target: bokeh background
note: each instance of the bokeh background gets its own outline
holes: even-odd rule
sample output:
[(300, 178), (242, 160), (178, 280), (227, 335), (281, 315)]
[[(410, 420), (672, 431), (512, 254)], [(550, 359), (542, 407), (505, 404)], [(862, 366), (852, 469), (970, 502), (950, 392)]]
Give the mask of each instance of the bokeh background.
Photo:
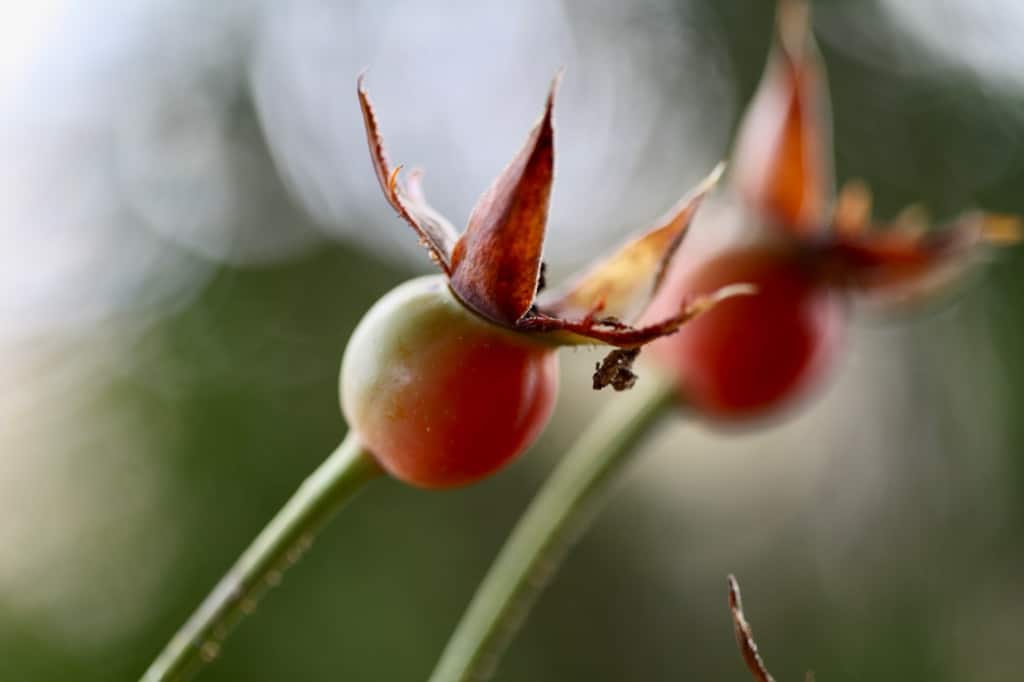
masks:
[[(39, 0), (0, 7), (0, 680), (102, 682), (135, 678), (239, 552), (346, 431), (337, 406), (336, 375), (344, 343), (365, 308), (404, 277), (430, 270), (428, 260), (379, 196), (365, 151), (354, 93), (355, 75), (366, 67), (392, 157), (428, 168), (427, 190), (457, 223), (522, 141), (557, 67), (567, 67), (557, 109), (558, 162), (547, 258), (555, 279), (659, 214), (727, 152), (736, 122), (761, 73), (774, 7), (766, 0), (452, 2), (376, 1)], [(681, 419), (655, 436), (537, 608), (497, 676), (502, 681), (745, 680), (725, 605), (725, 574), (737, 572), (762, 650), (778, 680), (798, 680), (811, 668), (822, 682), (867, 680), (1003, 682), (1019, 678), (1024, 602), (1024, 251), (1001, 253), (958, 292), (911, 316), (861, 315), (839, 375), (815, 401), (787, 420), (736, 433)], [(381, 480), (364, 492), (232, 638), (203, 680), (424, 680), (476, 584), (517, 516), (572, 437), (610, 397), (588, 390), (591, 352), (565, 353), (562, 399), (553, 424), (537, 446), (505, 473), (469, 489), (430, 494)], [(815, 26), (831, 76), (839, 179), (862, 177), (874, 187), (883, 217), (920, 200), (938, 217), (972, 206), (1024, 213), (1024, 6), (1017, 0), (875, 0), (816, 4)], [(694, 230), (715, 231), (714, 206)]]

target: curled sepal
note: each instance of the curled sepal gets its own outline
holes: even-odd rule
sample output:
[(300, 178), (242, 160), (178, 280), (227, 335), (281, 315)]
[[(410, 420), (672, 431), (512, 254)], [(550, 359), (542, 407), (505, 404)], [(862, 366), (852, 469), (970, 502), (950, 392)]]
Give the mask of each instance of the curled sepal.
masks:
[(398, 176), (401, 166), (392, 169), (388, 161), (372, 104), (364, 87), (365, 75), (360, 75), (357, 82), (357, 91), (363, 118), (371, 158), (376, 176), (386, 199), (399, 215), (413, 228), (433, 259), (447, 276), (452, 274), (452, 252), (457, 240), (457, 233), (451, 223), (427, 204), (420, 187), (420, 175), (417, 171), (410, 179), (409, 188), (405, 187)]
[(732, 162), (734, 181), (743, 199), (775, 226), (799, 236), (816, 236), (825, 228), (833, 192), (833, 177), (831, 139), (831, 117), (828, 104), (827, 79), (809, 27), (809, 10), (804, 0), (783, 0), (778, 7), (776, 36), (765, 72), (741, 124)]
[(531, 309), (537, 289), (554, 164), (552, 108), (559, 77), (552, 84), (541, 119), (531, 131), (525, 144), (485, 193), (480, 197), (469, 218), (466, 230), (454, 247), (452, 260), (451, 287), (462, 301), (486, 317), (500, 324), (512, 325)]
[(643, 313), (662, 283), (668, 264), (677, 250), (702, 201), (714, 187), (723, 172), (724, 164), (720, 164), (697, 187), (685, 196), (650, 229), (622, 246), (611, 255), (574, 279), (563, 289), (540, 297), (537, 308), (546, 315), (558, 317), (612, 317), (622, 320), (635, 320)]
[(538, 311), (532, 311), (517, 322), (515, 329), (532, 332), (547, 332), (557, 334), (555, 341), (560, 345), (586, 345), (605, 344), (625, 349), (638, 348), (664, 336), (674, 333), (685, 323), (723, 301), (734, 296), (756, 294), (756, 288), (750, 284), (738, 283), (723, 287), (707, 295), (698, 296), (683, 305), (676, 315), (642, 326), (631, 326), (614, 317), (600, 317), (590, 315), (577, 319), (570, 319), (550, 316)]
[(978, 246), (987, 243), (1000, 244), (1013, 243), (1019, 239), (1021, 232), (1020, 220), (1016, 217), (976, 212), (965, 213), (947, 227), (932, 231), (927, 229), (922, 209), (912, 208), (903, 212), (892, 225), (861, 233), (837, 232), (833, 244), (828, 248), (846, 284), (863, 293), (886, 295), (925, 294), (957, 274), (969, 263)]
[(734, 575), (728, 575), (728, 596), (729, 606), (732, 616), (734, 633), (736, 641), (747, 667), (757, 682), (775, 682), (773, 677), (768, 671), (753, 637), (751, 628), (744, 615), (739, 585)]

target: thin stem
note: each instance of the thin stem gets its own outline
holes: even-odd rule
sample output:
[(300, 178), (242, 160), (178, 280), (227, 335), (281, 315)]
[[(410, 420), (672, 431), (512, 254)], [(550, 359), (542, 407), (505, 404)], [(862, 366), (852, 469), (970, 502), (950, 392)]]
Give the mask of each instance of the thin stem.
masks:
[(302, 484), (299, 489), (257, 537), (173, 638), (143, 676), (143, 682), (186, 680), (218, 655), (221, 645), (234, 625), (254, 609), (258, 600), (266, 590), (278, 584), (284, 571), (299, 560), (312, 543), (314, 537), (329, 518), (380, 472), (378, 465), (350, 433), (338, 447)]
[(469, 682), (489, 679), (505, 649), (526, 617), (533, 602), (557, 570), (561, 560), (601, 506), (610, 483), (627, 462), (639, 443), (674, 403), (674, 394), (669, 386), (646, 376), (628, 396), (616, 400), (577, 441), (544, 485), (516, 526), (482, 583), (456, 629), (431, 677), (429, 682)]

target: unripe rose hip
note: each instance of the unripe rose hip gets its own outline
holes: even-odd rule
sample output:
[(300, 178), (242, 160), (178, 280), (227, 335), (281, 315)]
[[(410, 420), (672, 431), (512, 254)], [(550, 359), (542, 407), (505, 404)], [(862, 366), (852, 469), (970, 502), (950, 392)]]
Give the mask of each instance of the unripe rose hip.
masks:
[(463, 485), (491, 474), (532, 443), (548, 420), (554, 404), (558, 385), (556, 349), (533, 336), (508, 331), (474, 314), (453, 296), (442, 276), (428, 276), (404, 283), (380, 299), (359, 323), (345, 351), (341, 374), (342, 409), (348, 422), (361, 441), (391, 475), (413, 485), (435, 488)]

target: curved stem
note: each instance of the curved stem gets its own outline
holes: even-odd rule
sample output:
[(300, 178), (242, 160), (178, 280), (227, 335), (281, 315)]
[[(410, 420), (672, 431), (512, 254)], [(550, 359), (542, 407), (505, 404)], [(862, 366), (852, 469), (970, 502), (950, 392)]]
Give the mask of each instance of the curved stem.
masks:
[(144, 674), (142, 682), (151, 682), (189, 679), (204, 664), (213, 660), (232, 627), (253, 609), (264, 592), (280, 582), (283, 571), (295, 563), (311, 545), (314, 536), (330, 517), (381, 471), (375, 461), (350, 433), (338, 447), (302, 484), (299, 489), (250, 545)]
[(431, 677), (429, 682), (468, 682), (488, 679), (533, 603), (575, 540), (581, 535), (600, 506), (611, 481), (628, 461), (639, 443), (674, 403), (674, 393), (669, 385), (650, 378), (638, 384), (630, 396), (615, 400), (580, 437), (544, 485), (520, 520), (484, 579), (457, 627)]

